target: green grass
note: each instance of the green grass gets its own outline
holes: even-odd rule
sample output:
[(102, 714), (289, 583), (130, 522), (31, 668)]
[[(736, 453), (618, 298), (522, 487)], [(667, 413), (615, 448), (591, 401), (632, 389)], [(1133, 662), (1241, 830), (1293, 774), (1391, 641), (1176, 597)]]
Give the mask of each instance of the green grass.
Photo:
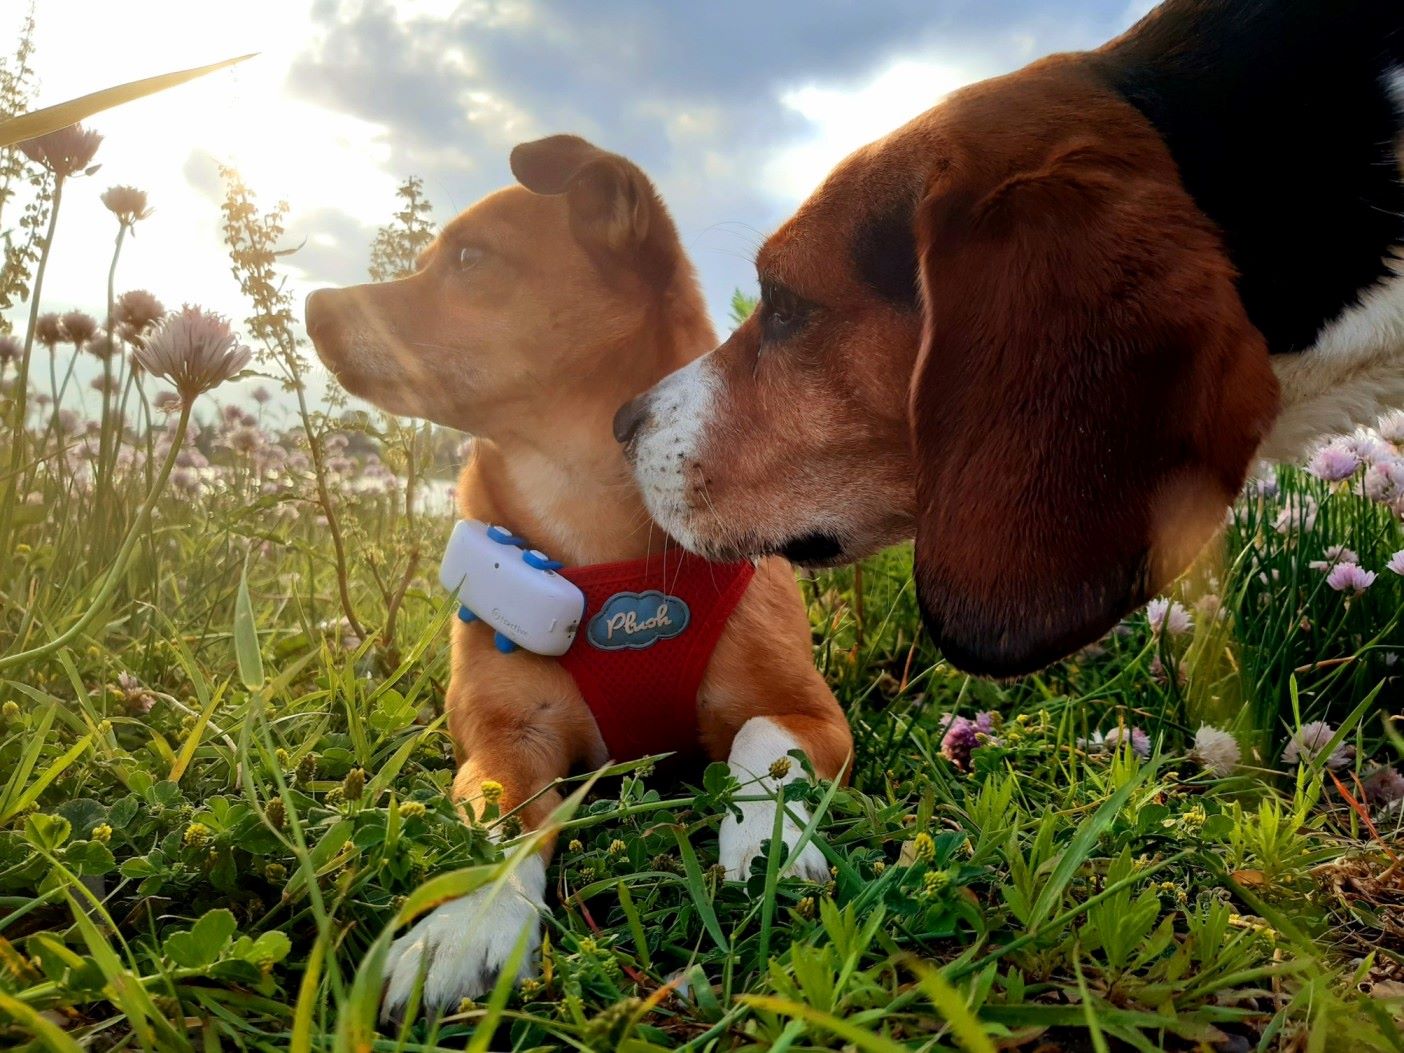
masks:
[[(736, 787), (722, 766), (666, 780), (637, 765), (581, 775), (560, 826), (543, 968), (537, 979), (441, 1021), (375, 1029), (378, 984), (366, 956), (402, 921), (438, 899), (492, 879), (503, 864), (488, 830), (514, 828), (511, 815), (461, 824), (446, 796), (454, 760), (441, 712), (450, 606), (422, 579), (409, 587), (395, 643), (347, 641), (335, 624), (334, 560), (314, 517), (277, 514), (297, 491), (255, 497), (232, 464), (202, 498), (165, 501), (124, 588), (84, 643), (5, 676), (0, 768), (0, 1040), (49, 1049), (791, 1049), (1192, 1048), (1231, 1035), (1259, 1049), (1398, 1049), (1400, 1004), (1365, 993), (1400, 976), (1399, 810), (1348, 806), (1360, 792), (1352, 774), (1389, 755), (1381, 717), (1398, 708), (1401, 581), (1389, 574), (1349, 603), (1305, 564), (1342, 540), (1376, 567), (1400, 544), (1399, 527), (1377, 506), (1284, 471), (1286, 493), (1314, 492), (1322, 507), (1312, 531), (1272, 531), (1279, 498), (1241, 503), (1217, 570), (1224, 620), (1197, 615), (1193, 634), (1155, 640), (1139, 617), (1090, 653), (1016, 684), (971, 680), (941, 662), (920, 635), (903, 549), (864, 564), (860, 605), (852, 570), (822, 575), (807, 585), (816, 657), (849, 713), (858, 745), (850, 784), (800, 786), (834, 877), (825, 886), (778, 878), (762, 860), (745, 888), (718, 879), (715, 830)], [(45, 497), (76, 513), (19, 526), (2, 625), (6, 640), (31, 643), (76, 615), (98, 567), (83, 551), (112, 552), (138, 489), (99, 529), (80, 490)], [(346, 493), (338, 507), (353, 544), (352, 593), (369, 625), (384, 619), (367, 548), (406, 542), (403, 508), (392, 498)], [(1298, 720), (1330, 719), (1357, 748), (1353, 770), (1288, 769), (1277, 758)], [(999, 742), (976, 748), (965, 772), (942, 756), (943, 713), (997, 712)], [(1245, 749), (1244, 766), (1217, 780), (1185, 757), (1201, 720), (1231, 726)], [(1078, 741), (1122, 723), (1148, 731), (1154, 755), (1089, 753)], [(419, 516), (413, 526), (432, 547), (448, 521)]]
[[(1037, 676), (1006, 684), (968, 678), (944, 663), (921, 634), (905, 549), (805, 582), (816, 661), (845, 707), (857, 741), (847, 784), (793, 783), (813, 818), (805, 830), (832, 864), (828, 883), (781, 879), (777, 856), (760, 859), (745, 885), (720, 880), (715, 834), (739, 787), (723, 765), (676, 773), (641, 762), (572, 777), (552, 826), (558, 837), (540, 971), (438, 1020), (377, 1024), (381, 969), (390, 939), (436, 903), (500, 879), (537, 841), (492, 808), (465, 825), (447, 797), (456, 762), (442, 712), (451, 603), (431, 579), (450, 521), (421, 503), (424, 482), (452, 471), (456, 436), (307, 402), (305, 348), (278, 270), (286, 206), (263, 213), (231, 172), (222, 214), (235, 276), (250, 303), (257, 376), (287, 394), (246, 406), (196, 398), (191, 432), (156, 409), (159, 384), (126, 364), (135, 335), (119, 328), (105, 395), (83, 383), (97, 368), (61, 337), (46, 343), (38, 288), (59, 216), (55, 175), (0, 152), (0, 206), (14, 186), (30, 193), (0, 278), (0, 304), (36, 296), (23, 333), (0, 354), (0, 1047), (39, 1050), (816, 1050), (1404, 1050), (1404, 807), (1387, 802), (1378, 772), (1401, 753), (1404, 578), (1384, 568), (1404, 543), (1398, 510), (1286, 468), (1277, 494), (1248, 489), (1224, 535), (1176, 591), (1193, 614), (1193, 631), (1155, 633), (1139, 613), (1097, 646)], [(397, 274), (433, 234), (430, 205), (410, 180), (396, 221), (374, 243), (377, 273)], [(1343, 543), (1380, 577), (1360, 596), (1337, 593), (1312, 563)], [(1231, 731), (1243, 762), (1216, 777), (1190, 755), (1201, 723)], [(1303, 764), (1283, 762), (1283, 746), (1312, 721), (1329, 721), (1331, 742)], [(994, 722), (969, 755), (945, 741), (949, 715)], [(94, 434), (54, 413), (42, 394), (69, 408), (85, 398)], [(1095, 745), (1135, 728), (1146, 755)], [(1277, 529), (1286, 501), (1320, 508)]]

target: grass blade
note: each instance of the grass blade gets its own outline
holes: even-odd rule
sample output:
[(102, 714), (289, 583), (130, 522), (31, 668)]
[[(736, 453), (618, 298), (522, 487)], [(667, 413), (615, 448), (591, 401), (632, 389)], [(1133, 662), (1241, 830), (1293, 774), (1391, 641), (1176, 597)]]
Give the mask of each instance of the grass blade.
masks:
[(0, 147), (6, 147), (73, 125), (99, 112), (173, 87), (254, 57), (255, 52), (203, 66), (141, 79), (105, 89), (0, 122)]
[(236, 598), (233, 628), (233, 635), (237, 665), (241, 681), (249, 691), (260, 691), (265, 683), (261, 652), (257, 632), (255, 617), (248, 587), (247, 560), (241, 572)]

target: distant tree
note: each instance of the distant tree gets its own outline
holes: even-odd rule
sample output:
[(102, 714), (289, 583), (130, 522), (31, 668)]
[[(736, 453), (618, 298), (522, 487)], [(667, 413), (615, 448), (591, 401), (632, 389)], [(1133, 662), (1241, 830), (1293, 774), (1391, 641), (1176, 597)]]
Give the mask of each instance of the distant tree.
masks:
[[(49, 216), (53, 188), (49, 174), (43, 166), (30, 163), (17, 145), (0, 149), (0, 263), (0, 333), (9, 332), (11, 324), (3, 312), (28, 297), (31, 272), (40, 255), (39, 248)], [(30, 110), (35, 90), (35, 80), (31, 62), (33, 54), (34, 19), (32, 3), (21, 27), (13, 57), (0, 57), (0, 119)], [(28, 188), (28, 198), (17, 224), (4, 213), (23, 188)]]
[(750, 316), (758, 305), (758, 298), (744, 293), (739, 288), (734, 290), (730, 303), (730, 315), (733, 327), (740, 327)]
[(433, 207), (424, 195), (422, 179), (412, 175), (396, 191), (403, 204), (391, 223), (379, 229), (371, 246), (370, 276), (373, 281), (387, 281), (404, 277), (414, 272), (419, 254), (433, 241), (436, 231), (432, 218)]

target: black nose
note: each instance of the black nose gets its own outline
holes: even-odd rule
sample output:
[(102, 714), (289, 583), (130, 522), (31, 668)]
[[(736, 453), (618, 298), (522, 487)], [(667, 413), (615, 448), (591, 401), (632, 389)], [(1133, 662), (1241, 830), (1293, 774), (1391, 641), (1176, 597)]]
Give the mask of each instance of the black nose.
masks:
[(617, 442), (627, 446), (633, 441), (642, 425), (649, 419), (649, 401), (646, 394), (637, 397), (620, 407), (613, 419), (613, 434)]

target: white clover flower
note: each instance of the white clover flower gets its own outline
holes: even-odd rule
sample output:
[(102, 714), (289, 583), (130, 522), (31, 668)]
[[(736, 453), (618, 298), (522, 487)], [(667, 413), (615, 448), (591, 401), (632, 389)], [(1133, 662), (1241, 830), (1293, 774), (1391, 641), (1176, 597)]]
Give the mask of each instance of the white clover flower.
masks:
[(1232, 734), (1207, 724), (1200, 727), (1195, 736), (1195, 744), (1190, 756), (1206, 770), (1217, 777), (1225, 777), (1231, 774), (1241, 761), (1240, 747)]
[[(1282, 754), (1282, 761), (1289, 764), (1309, 764), (1323, 751), (1335, 734), (1335, 728), (1325, 721), (1314, 721), (1301, 726), (1290, 739)], [(1345, 768), (1354, 758), (1354, 745), (1343, 744), (1337, 747), (1326, 761), (1326, 767), (1333, 769)]]
[(1128, 741), (1133, 752), (1142, 759), (1149, 757), (1151, 748), (1149, 737), (1143, 730), (1136, 728), (1127, 729), (1119, 725), (1104, 733), (1099, 731), (1095, 732), (1088, 738), (1079, 738), (1076, 746), (1092, 754), (1101, 754), (1115, 751)]
[(1363, 779), (1363, 788), (1367, 799), (1372, 803), (1379, 805), (1389, 805), (1404, 799), (1404, 777), (1392, 767), (1379, 766), (1372, 771)]
[(133, 357), (149, 374), (170, 380), (187, 404), (201, 394), (234, 377), (247, 365), (251, 356), (250, 349), (239, 344), (226, 319), (219, 315), (186, 304), (179, 312), (170, 314), (133, 352)]
[(1105, 733), (1102, 740), (1107, 749), (1114, 752), (1128, 742), (1132, 750), (1138, 757), (1145, 759), (1149, 757), (1151, 750), (1151, 745), (1148, 735), (1141, 729), (1132, 727), (1128, 728), (1119, 725)]

